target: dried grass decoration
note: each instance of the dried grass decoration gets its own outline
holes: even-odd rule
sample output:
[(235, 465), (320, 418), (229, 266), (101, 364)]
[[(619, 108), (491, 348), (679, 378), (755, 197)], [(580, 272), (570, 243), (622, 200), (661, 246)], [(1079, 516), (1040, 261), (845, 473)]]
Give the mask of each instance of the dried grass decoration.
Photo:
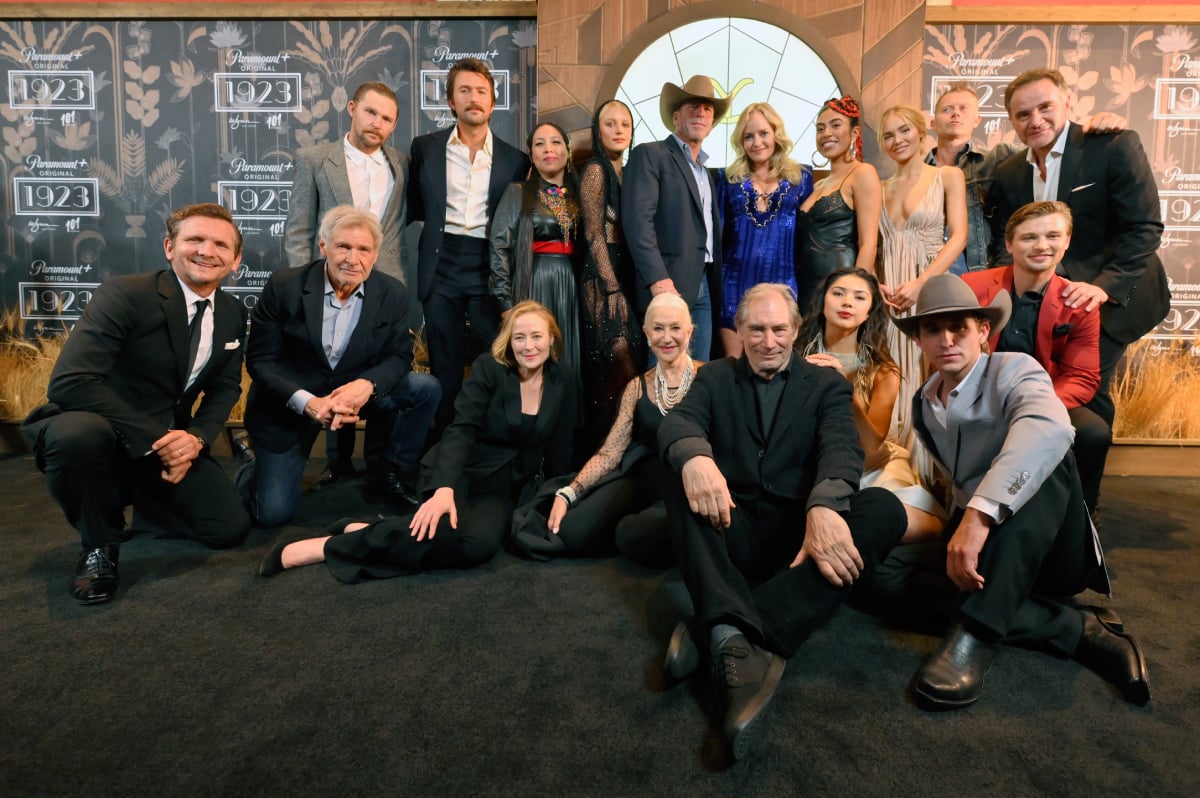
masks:
[(24, 322), (15, 308), (0, 316), (0, 420), (19, 421), (24, 419), (32, 409), (46, 402), (49, 377), (66, 338), (66, 333), (51, 337), (39, 336), (31, 342), (24, 337)]
[(1175, 341), (1167, 343), (1144, 339), (1129, 346), (1126, 353), (1126, 367), (1115, 376), (1111, 390), (1116, 409), (1114, 437), (1127, 439), (1200, 440), (1200, 365), (1200, 337), (1192, 341)]

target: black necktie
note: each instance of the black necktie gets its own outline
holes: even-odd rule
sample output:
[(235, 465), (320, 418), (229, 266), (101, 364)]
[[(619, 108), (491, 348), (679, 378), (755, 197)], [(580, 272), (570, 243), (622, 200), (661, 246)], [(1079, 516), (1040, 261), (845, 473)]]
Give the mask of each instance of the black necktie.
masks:
[(185, 383), (189, 380), (194, 367), (202, 335), (203, 319), (209, 304), (209, 299), (201, 299), (194, 302), (196, 311), (189, 327), (189, 353), (187, 369), (185, 376)]

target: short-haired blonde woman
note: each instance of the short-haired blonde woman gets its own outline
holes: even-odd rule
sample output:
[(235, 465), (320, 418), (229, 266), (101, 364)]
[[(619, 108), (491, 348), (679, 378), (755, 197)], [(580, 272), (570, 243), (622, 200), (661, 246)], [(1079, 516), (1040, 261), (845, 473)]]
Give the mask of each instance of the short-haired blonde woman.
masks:
[(664, 501), (665, 467), (657, 451), (657, 430), (664, 417), (684, 399), (701, 364), (690, 357), (689, 346), (694, 327), (687, 302), (675, 293), (657, 294), (646, 307), (643, 331), (657, 362), (653, 368), (629, 381), (622, 394), (615, 419), (601, 447), (554, 497), (545, 529), (517, 530), (515, 544), (532, 558), (543, 559), (555, 556), (594, 556), (609, 553), (614, 545), (624, 555), (643, 564), (664, 566), (673, 561)]
[(263, 561), (259, 575), (270, 576), (287, 569), (323, 561), (338, 580), (346, 583), (411, 574), (435, 568), (470, 568), (490, 560), (509, 531), (513, 511), (542, 477), (553, 477), (568, 471), (578, 401), (575, 375), (558, 363), (563, 339), (553, 315), (537, 301), (522, 301), (507, 314), (491, 351), (476, 359), (455, 404), (455, 417), (439, 444), (423, 460), (422, 492), (427, 498), (414, 514), (389, 518), (370, 524), (338, 521), (323, 536), (274, 546)]

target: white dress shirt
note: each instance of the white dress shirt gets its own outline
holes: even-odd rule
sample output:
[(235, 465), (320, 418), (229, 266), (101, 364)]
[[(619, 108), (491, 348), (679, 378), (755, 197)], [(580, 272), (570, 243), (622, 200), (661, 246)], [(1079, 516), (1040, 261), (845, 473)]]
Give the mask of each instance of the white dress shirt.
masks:
[(1045, 159), (1045, 168), (1046, 174), (1043, 180), (1032, 148), (1028, 148), (1026, 158), (1033, 171), (1033, 201), (1052, 201), (1057, 199), (1061, 165), (1070, 126), (1069, 122), (1063, 129)]
[(360, 210), (372, 213), (378, 219), (382, 219), (395, 184), (395, 179), (381, 147), (371, 154), (364, 153), (351, 144), (348, 135), (343, 139), (347, 168), (347, 174), (351, 189), (354, 206)]
[(493, 136), (489, 127), (482, 147), (472, 161), (469, 147), (459, 136), (457, 125), (447, 143), (446, 172), (447, 195), (444, 233), (485, 239), (487, 234), (488, 214), (487, 204), (493, 149)]

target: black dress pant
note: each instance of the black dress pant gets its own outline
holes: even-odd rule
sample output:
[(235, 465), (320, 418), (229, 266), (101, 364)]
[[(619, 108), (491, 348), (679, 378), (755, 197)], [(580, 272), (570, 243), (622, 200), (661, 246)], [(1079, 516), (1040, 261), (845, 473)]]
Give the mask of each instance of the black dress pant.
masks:
[(244, 541), (251, 524), (233, 485), (218, 464), (205, 453), (198, 457), (182, 480), (175, 486), (161, 479), (161, 460), (153, 455), (131, 460), (120, 442), (112, 425), (103, 417), (89, 412), (69, 411), (29, 424), (24, 430), (31, 439), (38, 468), (45, 473), (49, 492), (62, 508), (69, 523), (79, 532), (84, 550), (121, 543), (122, 510), (131, 503), (140, 517), (155, 528), (195, 539), (214, 549), (235, 546)]
[(1112, 441), (1112, 427), (1094, 411), (1085, 406), (1069, 409), (1070, 421), (1075, 430), (1075, 438), (1072, 448), (1077, 466), (1085, 503), (1090, 513), (1096, 510), (1107, 457)]
[(472, 338), (478, 352), (488, 351), (499, 330), (500, 314), (498, 301), (488, 292), (487, 276), (489, 272), (487, 240), (446, 234), (439, 256), (434, 289), (423, 305), (425, 324), (425, 337), (431, 372), (441, 385), (442, 397), (434, 422), (436, 431), (444, 430), (453, 420), (455, 400), (462, 387), (465, 368), (469, 361), (468, 342)]
[(1086, 406), (1096, 414), (1111, 428), (1115, 419), (1115, 408), (1111, 395), (1111, 387), (1113, 376), (1128, 346), (1112, 338), (1102, 329), (1099, 344), (1099, 361), (1100, 383), (1095, 394)]
[[(804, 543), (806, 511), (804, 503), (767, 497), (752, 501), (736, 498), (729, 529), (715, 531), (706, 518), (690, 512), (680, 479), (670, 479), (667, 491), (667, 509), (676, 558), (695, 607), (697, 621), (707, 629), (719, 624), (735, 625), (751, 642), (789, 658), (849, 594), (853, 586), (837, 587), (824, 578), (811, 560), (795, 568), (789, 567)], [(903, 505), (891, 492), (878, 488), (868, 488), (852, 496), (850, 510), (843, 514), (868, 574), (902, 537), (907, 523)]]
[(451, 527), (448, 515), (443, 516), (433, 537), (418, 542), (409, 529), (413, 514), (386, 518), (358, 531), (329, 538), (324, 547), (326, 565), (335, 578), (344, 583), (352, 584), (367, 580), (410, 575), (431, 569), (471, 568), (490, 561), (510, 531), (515, 503), (510, 496), (484, 492), (470, 494), (464, 499), (456, 499), (458, 518), (457, 529)]
[(631, 475), (611, 480), (592, 489), (567, 512), (560, 526), (559, 535), (570, 556), (599, 556), (610, 554), (614, 547), (623, 555), (632, 560), (649, 566), (664, 567), (672, 563), (671, 543), (666, 511), (658, 481), (643, 479), (637, 471)]
[[(989, 534), (976, 567), (986, 582), (982, 590), (962, 595), (959, 609), (962, 615), (996, 634), (1006, 642), (1051, 650), (1068, 657), (1075, 652), (1083, 628), (1080, 613), (1057, 599), (1077, 594), (1092, 584), (1099, 568), (1092, 529), (1072, 456), (1069, 452), (1030, 500), (1021, 509)], [(955, 530), (962, 516), (961, 510), (954, 513), (947, 527), (947, 536)]]

